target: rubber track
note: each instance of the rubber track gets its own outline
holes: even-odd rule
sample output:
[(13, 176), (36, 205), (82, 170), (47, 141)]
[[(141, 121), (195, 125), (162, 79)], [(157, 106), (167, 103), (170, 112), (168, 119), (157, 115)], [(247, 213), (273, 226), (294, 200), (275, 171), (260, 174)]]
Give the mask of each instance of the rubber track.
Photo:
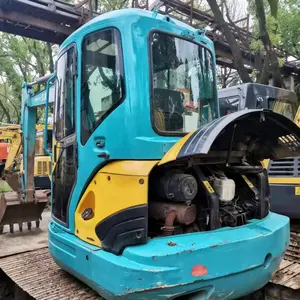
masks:
[[(287, 288), (291, 289), (295, 291), (300, 291), (300, 223), (291, 223), (290, 243), (289, 247), (286, 252), (284, 259), (281, 264), (279, 268), (272, 278), (271, 282), (278, 286)], [(295, 298), (300, 299), (300, 294)]]
[(98, 300), (103, 299), (98, 294), (81, 282), (60, 268), (54, 261), (50, 255), (47, 248), (43, 248), (38, 250), (10, 256), (0, 259), (0, 268), (18, 285), (31, 296), (37, 300), (80, 300)]

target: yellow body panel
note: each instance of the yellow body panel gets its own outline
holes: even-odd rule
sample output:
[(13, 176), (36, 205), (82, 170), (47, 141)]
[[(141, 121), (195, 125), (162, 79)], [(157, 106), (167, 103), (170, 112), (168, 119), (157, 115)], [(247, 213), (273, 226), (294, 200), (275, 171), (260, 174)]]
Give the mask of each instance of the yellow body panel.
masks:
[(299, 106), (297, 111), (296, 114), (294, 122), (296, 123), (296, 125), (300, 126), (300, 106)]
[(6, 140), (10, 140), (10, 147), (9, 152), (5, 165), (5, 171), (12, 171), (15, 165), (17, 166), (20, 160), (20, 155), (22, 150), (21, 139), (21, 133), (20, 129), (18, 125), (13, 126), (1, 127), (0, 128), (0, 141)]
[(182, 148), (185, 143), (189, 138), (195, 131), (192, 132), (186, 135), (175, 144), (166, 154), (159, 163), (159, 165), (165, 164), (169, 162), (177, 160), (176, 159), (178, 154)]
[[(148, 182), (149, 174), (158, 161), (117, 161), (109, 164), (101, 169), (94, 177), (89, 184), (78, 205), (75, 214), (75, 234), (84, 241), (97, 246), (101, 247), (101, 243), (96, 235), (95, 230), (96, 225), (101, 221), (110, 216), (125, 209), (143, 204), (147, 204), (148, 198)], [(88, 220), (84, 220), (81, 216), (85, 209), (92, 208), (94, 213), (92, 218)]]
[[(15, 167), (17, 171), (23, 171), (23, 162), (21, 159), (22, 150), (23, 150), (21, 134), (20, 125), (9, 125), (11, 126), (0, 127), (0, 141), (8, 139), (11, 143), (10, 149), (5, 165), (5, 171), (12, 172)], [(51, 172), (51, 165), (49, 156), (43, 155), (44, 151), (43, 147), (44, 137), (43, 132), (41, 135), (36, 137), (35, 153), (42, 156), (35, 156), (34, 176), (50, 176)], [(43, 131), (44, 125), (36, 124), (36, 131)], [(52, 129), (52, 126), (49, 126), (49, 129)]]
[(269, 177), (269, 183), (272, 184), (299, 184), (300, 186), (300, 177), (281, 177), (283, 178), (277, 177)]
[[(48, 176), (50, 179), (51, 169), (51, 157), (49, 156), (36, 156), (34, 160), (34, 176)], [(20, 166), (20, 170), (23, 170), (23, 161), (21, 161)]]
[(267, 169), (270, 161), (269, 159), (264, 159), (266, 160), (261, 161), (261, 163), (263, 167), (263, 168)]
[(113, 162), (105, 166), (100, 172), (103, 173), (117, 174), (121, 175), (140, 176), (148, 176), (150, 172), (153, 168), (159, 161), (157, 160), (153, 160), (149, 161), (119, 161)]

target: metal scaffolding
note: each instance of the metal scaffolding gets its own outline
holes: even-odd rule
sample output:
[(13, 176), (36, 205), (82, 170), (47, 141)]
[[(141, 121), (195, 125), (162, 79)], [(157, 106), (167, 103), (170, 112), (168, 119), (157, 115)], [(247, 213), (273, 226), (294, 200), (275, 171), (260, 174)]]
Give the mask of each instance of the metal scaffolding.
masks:
[[(167, 14), (173, 17), (189, 24), (196, 28), (203, 28), (208, 26), (209, 30), (206, 31), (206, 35), (214, 42), (216, 53), (217, 64), (224, 67), (234, 68), (232, 54), (228, 43), (227, 42), (214, 18), (213, 14), (208, 11), (203, 12), (198, 7), (197, 9), (195, 0), (184, 1), (182, 0), (156, 0), (150, 5), (148, 0), (132, 0), (132, 6), (134, 7), (152, 10), (156, 9), (160, 14)], [(250, 46), (252, 35), (249, 28), (249, 14), (246, 17), (235, 21), (230, 20), (227, 23), (239, 45), (244, 59), (244, 64), (249, 67), (249, 72), (251, 72), (253, 68), (256, 68), (263, 63), (264, 57), (262, 56), (256, 55), (251, 51)], [(278, 56), (285, 59), (284, 65), (282, 68), (282, 73), (287, 76), (291, 74), (300, 76), (300, 58), (295, 58), (294, 61), (288, 61), (289, 53), (284, 53), (281, 49), (276, 49)], [(221, 9), (224, 15), (225, 7), (225, 2), (222, 1)], [(241, 26), (242, 23), (246, 23), (246, 26)]]
[[(61, 0), (0, 0), (0, 31), (6, 32), (49, 42), (60, 44), (69, 35), (79, 27), (97, 14), (91, 8), (95, 0), (81, 0), (79, 4), (73, 5), (66, 3)], [(216, 57), (218, 65), (225, 67), (233, 68), (233, 57), (229, 46), (226, 40), (222, 34), (212, 14), (208, 11), (204, 12), (197, 8), (195, 0), (184, 1), (182, 0), (156, 0), (150, 5), (149, 0), (131, 0), (131, 5), (138, 8), (151, 10), (156, 9), (163, 14), (168, 14), (197, 28), (202, 28), (208, 26), (210, 29), (206, 31), (206, 35), (214, 42), (216, 51)], [(250, 49), (251, 34), (249, 30), (249, 16), (233, 22), (230, 20), (228, 24), (240, 47), (244, 60), (244, 64), (249, 66), (249, 72), (260, 64), (262, 64), (263, 58), (252, 53)], [(277, 49), (279, 57), (285, 58), (285, 62), (281, 72), (285, 75), (295, 74), (299, 76), (300, 72), (300, 61), (298, 57), (293, 61), (287, 61), (288, 54)], [(240, 26), (243, 22), (247, 26)]]

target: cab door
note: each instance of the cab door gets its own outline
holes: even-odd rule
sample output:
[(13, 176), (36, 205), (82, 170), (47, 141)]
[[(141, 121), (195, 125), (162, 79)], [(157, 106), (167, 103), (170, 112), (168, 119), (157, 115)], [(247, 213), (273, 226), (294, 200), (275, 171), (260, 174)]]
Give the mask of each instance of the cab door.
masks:
[(55, 99), (55, 105), (53, 133), (53, 153), (52, 157), (54, 167), (52, 175), (52, 214), (53, 218), (63, 225), (69, 227), (68, 212), (68, 208), (77, 176), (77, 141), (75, 131), (76, 124), (75, 119), (75, 102), (77, 59), (77, 55), (75, 46), (71, 45), (59, 57), (56, 68), (57, 72)]

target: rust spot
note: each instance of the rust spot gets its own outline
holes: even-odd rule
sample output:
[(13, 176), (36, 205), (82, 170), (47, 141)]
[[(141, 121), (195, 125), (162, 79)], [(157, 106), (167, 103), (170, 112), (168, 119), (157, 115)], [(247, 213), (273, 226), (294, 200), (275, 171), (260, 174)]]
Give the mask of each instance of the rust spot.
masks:
[(210, 246), (210, 248), (216, 248), (216, 247), (224, 245), (228, 243), (227, 241), (224, 242), (216, 244)]
[(192, 276), (196, 277), (201, 276), (205, 276), (208, 272), (207, 268), (205, 266), (201, 265), (195, 265), (192, 269), (191, 273), (192, 275)]
[(193, 252), (195, 250), (191, 249), (186, 250), (182, 251), (182, 253)]
[(176, 244), (176, 243), (172, 241), (170, 241), (170, 243), (169, 241), (167, 245), (172, 247), (177, 245)]

